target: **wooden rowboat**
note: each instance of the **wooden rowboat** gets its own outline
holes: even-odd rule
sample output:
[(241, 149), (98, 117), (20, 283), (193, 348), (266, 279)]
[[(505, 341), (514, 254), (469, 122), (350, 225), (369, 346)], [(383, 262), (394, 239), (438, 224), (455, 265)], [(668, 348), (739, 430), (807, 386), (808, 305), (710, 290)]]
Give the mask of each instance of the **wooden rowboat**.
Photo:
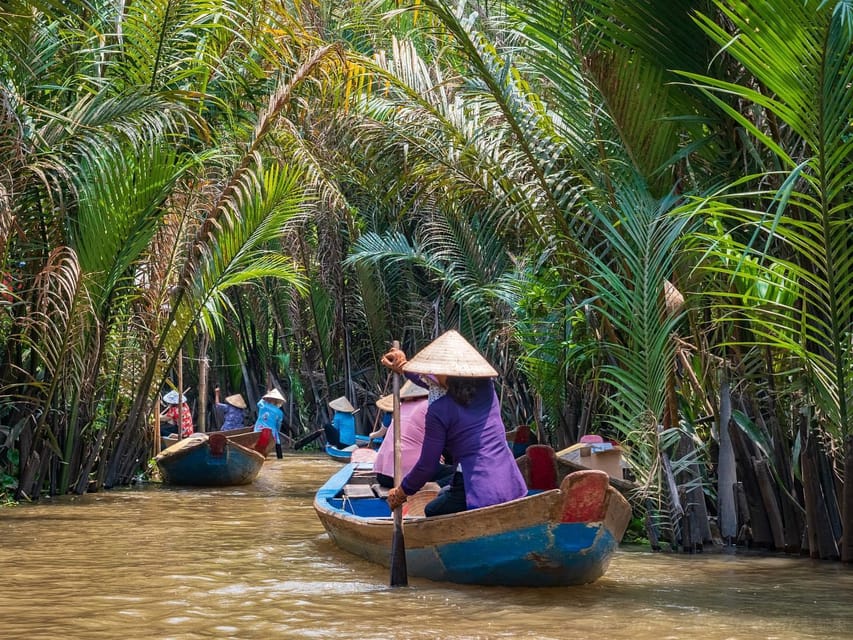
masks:
[[(261, 434), (261, 431), (255, 431), (253, 427), (247, 427), (243, 428), (216, 432), (208, 432), (208, 435), (215, 433), (222, 433), (230, 440), (247, 448), (258, 450), (255, 448)], [(178, 442), (177, 435), (173, 434), (170, 436), (161, 438), (161, 450), (164, 450)], [(274, 439), (269, 439), (266, 446), (259, 452), (265, 456), (269, 455), (273, 450), (275, 445)]]
[[(568, 475), (575, 472), (589, 469), (589, 467), (561, 456), (559, 451), (556, 455), (553, 460), (556, 470), (558, 483)], [(609, 480), (610, 484), (626, 497), (630, 497), (638, 488), (636, 484), (628, 480), (618, 478), (611, 475)], [(517, 463), (522, 471), (522, 475), (527, 475), (530, 462), (530, 456), (526, 455), (518, 458)], [(539, 448), (551, 449), (545, 445), (529, 445), (528, 454), (535, 453)]]
[(326, 442), (325, 449), (326, 453), (333, 459), (340, 462), (349, 463), (351, 459), (352, 454), (358, 447), (354, 444), (344, 448), (339, 448)]
[(228, 486), (250, 484), (257, 477), (266, 457), (257, 451), (240, 445), (226, 437), (223, 432), (213, 432), (209, 434), (198, 433), (181, 440), (158, 454), (154, 459), (160, 471), (164, 483), (174, 485), (205, 486)]
[[(255, 431), (253, 427), (245, 427), (245, 428), (222, 431), (228, 439), (250, 449), (258, 450), (256, 446), (262, 431)], [(274, 450), (275, 444), (274, 438), (269, 438), (265, 446), (259, 451), (262, 455), (267, 456)]]
[[(414, 506), (420, 502), (417, 495), (409, 498), (409, 514), (403, 519), (408, 575), (458, 583), (517, 586), (559, 586), (593, 582), (604, 574), (630, 520), (631, 508), (623, 496), (609, 485), (607, 473), (595, 470), (586, 470), (569, 475), (554, 489), (531, 488), (527, 496), (510, 502), (448, 515), (425, 518)], [(389, 565), (393, 523), (387, 504), (373, 484), (372, 464), (352, 463), (333, 475), (316, 493), (314, 507), (331, 540), (341, 548), (373, 562)], [(542, 474), (532, 473), (526, 478), (528, 485), (540, 483)], [(554, 486), (556, 478), (547, 471), (549, 485)]]

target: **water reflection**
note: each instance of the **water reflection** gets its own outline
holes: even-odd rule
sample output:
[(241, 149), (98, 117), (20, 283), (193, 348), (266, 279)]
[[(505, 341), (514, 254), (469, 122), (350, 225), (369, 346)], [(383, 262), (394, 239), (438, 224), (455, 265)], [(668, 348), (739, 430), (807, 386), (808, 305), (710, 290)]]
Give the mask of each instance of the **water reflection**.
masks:
[(606, 576), (593, 585), (544, 589), (518, 589), (448, 585), (415, 578), (410, 589), (388, 589), (388, 570), (340, 551), (327, 540), (312, 508), (313, 492), (339, 465), (322, 457), (300, 455), (268, 460), (258, 482), (248, 487), (219, 489), (137, 488), (59, 499), (0, 512), (0, 570), (0, 638), (44, 639), (233, 638), (449, 639), (458, 640), (516, 638), (559, 639), (753, 639), (757, 638), (848, 639), (853, 635), (853, 573), (841, 566), (795, 558), (707, 555), (689, 558), (626, 550), (616, 556)]

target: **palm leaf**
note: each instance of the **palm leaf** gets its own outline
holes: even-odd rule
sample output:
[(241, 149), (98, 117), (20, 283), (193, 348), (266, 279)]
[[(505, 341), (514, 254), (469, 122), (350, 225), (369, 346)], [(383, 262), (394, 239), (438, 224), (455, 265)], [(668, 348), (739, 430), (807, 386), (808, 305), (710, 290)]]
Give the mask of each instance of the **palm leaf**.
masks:
[[(767, 89), (758, 89), (686, 73), (758, 141), (772, 151), (788, 172), (773, 191), (749, 192), (733, 189), (733, 194), (713, 203), (709, 208), (752, 230), (738, 245), (765, 271), (780, 264), (786, 274), (778, 283), (783, 295), (766, 301), (768, 309), (751, 315), (757, 324), (755, 333), (763, 341), (800, 355), (808, 373), (815, 399), (827, 416), (826, 427), (833, 433), (849, 433), (853, 382), (847, 338), (853, 322), (853, 251), (848, 240), (853, 224), (850, 214), (849, 188), (853, 139), (848, 133), (853, 112), (853, 30), (850, 19), (853, 6), (850, 2), (829, 3), (783, 1), (771, 11), (765, 5), (752, 7), (723, 2), (716, 3), (738, 32), (734, 37), (706, 17), (698, 18), (704, 30), (749, 70)], [(764, 127), (724, 106), (720, 95), (733, 94), (758, 105), (788, 126), (801, 142), (784, 149)], [(740, 261), (727, 271), (733, 277), (743, 277)], [(732, 204), (745, 201), (757, 202), (765, 208)], [(792, 320), (797, 322), (798, 331), (792, 332)], [(780, 12), (791, 20), (779, 21)]]

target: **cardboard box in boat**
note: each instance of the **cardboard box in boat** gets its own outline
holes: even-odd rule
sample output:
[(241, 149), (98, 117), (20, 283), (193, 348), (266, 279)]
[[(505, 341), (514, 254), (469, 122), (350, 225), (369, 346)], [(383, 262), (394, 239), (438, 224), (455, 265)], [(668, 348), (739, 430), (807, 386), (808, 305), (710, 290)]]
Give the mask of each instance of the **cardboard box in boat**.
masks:
[(616, 479), (623, 479), (622, 464), (622, 451), (619, 446), (608, 443), (587, 443), (581, 442), (559, 452), (557, 456), (590, 469), (601, 470)]

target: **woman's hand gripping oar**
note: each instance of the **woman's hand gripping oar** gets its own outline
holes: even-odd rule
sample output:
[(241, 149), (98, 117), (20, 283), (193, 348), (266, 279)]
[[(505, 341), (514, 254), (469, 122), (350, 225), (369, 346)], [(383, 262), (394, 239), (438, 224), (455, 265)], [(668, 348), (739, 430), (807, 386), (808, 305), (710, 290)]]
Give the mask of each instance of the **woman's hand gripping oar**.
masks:
[[(407, 586), (408, 582), (402, 512), (402, 503), (393, 508), (393, 534), (390, 563), (390, 587)], [(394, 450), (394, 486), (399, 487), (402, 480), (401, 432), (400, 423), (400, 374), (395, 371), (393, 375), (393, 418), (394, 436), (393, 440)], [(395, 340), (393, 344), (393, 349), (399, 349), (399, 342)]]

